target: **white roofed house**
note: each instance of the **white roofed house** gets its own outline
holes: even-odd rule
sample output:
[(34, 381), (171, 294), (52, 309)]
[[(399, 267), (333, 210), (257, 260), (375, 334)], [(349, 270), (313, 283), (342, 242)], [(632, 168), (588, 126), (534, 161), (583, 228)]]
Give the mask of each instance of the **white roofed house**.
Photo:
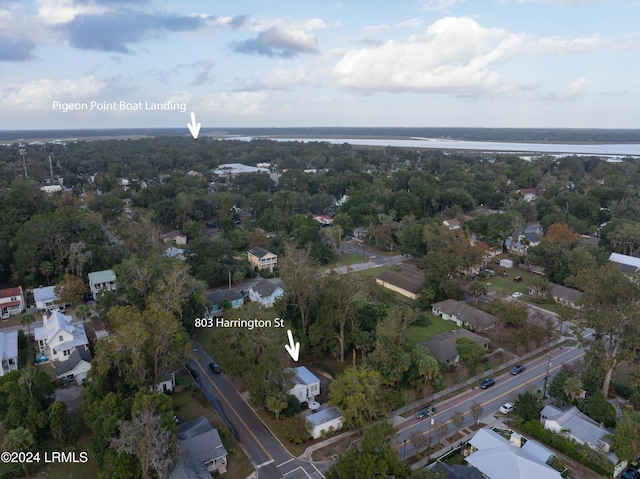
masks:
[(105, 270), (94, 272), (88, 274), (89, 284), (91, 293), (94, 300), (97, 300), (100, 291), (111, 291), (116, 290), (116, 274), (111, 270)]
[(61, 306), (59, 297), (55, 292), (55, 286), (49, 286), (45, 287), (40, 287), (33, 290), (34, 299), (37, 309), (41, 311), (49, 311), (57, 309)]
[(296, 375), (292, 378), (295, 384), (288, 392), (288, 394), (295, 396), (301, 403), (313, 401), (320, 393), (320, 380), (304, 366), (299, 366), (292, 370)]
[(11, 331), (13, 332), (0, 333), (0, 360), (1, 364), (0, 371), (0, 377), (10, 372), (18, 369), (18, 340), (17, 331)]
[(610, 451), (610, 445), (607, 438), (611, 431), (603, 427), (597, 422), (578, 410), (578, 408), (574, 406), (568, 409), (562, 410), (551, 405), (546, 405), (540, 413), (544, 428), (552, 431), (556, 433), (565, 435), (571, 440), (578, 443), (587, 445), (592, 449), (599, 451), (606, 454)]
[(86, 333), (82, 324), (72, 325), (72, 317), (63, 314), (57, 311), (53, 311), (49, 317), (43, 316), (43, 326), (35, 328), (34, 332), (34, 336), (39, 348), (39, 351), (49, 359), (55, 361), (66, 361), (76, 349), (87, 349), (89, 342)]

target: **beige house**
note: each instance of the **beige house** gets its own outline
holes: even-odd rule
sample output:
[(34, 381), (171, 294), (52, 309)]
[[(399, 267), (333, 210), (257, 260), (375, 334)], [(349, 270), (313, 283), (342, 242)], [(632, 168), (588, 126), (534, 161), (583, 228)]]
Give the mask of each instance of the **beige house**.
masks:
[(274, 254), (260, 247), (255, 247), (248, 251), (248, 260), (253, 267), (256, 267), (261, 270), (268, 269), (271, 273), (277, 265), (277, 255)]
[(376, 278), (376, 283), (384, 287), (411, 299), (415, 300), (419, 298), (424, 279), (415, 277), (402, 272), (390, 271), (385, 271)]
[(187, 244), (187, 236), (181, 233), (177, 230), (173, 230), (162, 235), (162, 240), (163, 238), (164, 243), (168, 243), (172, 242), (177, 245), (182, 246)]

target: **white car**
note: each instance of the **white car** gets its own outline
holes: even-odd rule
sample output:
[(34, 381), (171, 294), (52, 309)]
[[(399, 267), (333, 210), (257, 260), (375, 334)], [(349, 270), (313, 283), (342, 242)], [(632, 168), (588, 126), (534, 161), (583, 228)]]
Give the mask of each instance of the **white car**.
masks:
[(514, 404), (512, 403), (505, 403), (499, 408), (500, 413), (505, 414), (505, 415), (511, 413), (514, 407)]
[(514, 292), (512, 295), (512, 297), (517, 298), (522, 296), (524, 294), (520, 292)]

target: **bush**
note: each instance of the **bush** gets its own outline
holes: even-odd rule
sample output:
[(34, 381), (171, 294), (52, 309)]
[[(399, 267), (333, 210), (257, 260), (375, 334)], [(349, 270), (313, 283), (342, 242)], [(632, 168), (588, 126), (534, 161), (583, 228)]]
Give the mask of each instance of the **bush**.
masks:
[(616, 413), (615, 409), (606, 399), (600, 390), (596, 392), (586, 399), (582, 401), (578, 401), (578, 408), (583, 412), (596, 421), (602, 423), (607, 427), (615, 427), (615, 421)]
[(290, 418), (285, 419), (283, 426), (285, 437), (291, 442), (295, 444), (301, 444), (310, 438), (308, 427), (308, 423), (306, 419), (298, 415)]
[(288, 395), (288, 403), (286, 408), (281, 412), (281, 416), (286, 418), (290, 418), (295, 416), (300, 413), (302, 409), (302, 405), (296, 396), (292, 395)]
[(629, 400), (630, 404), (637, 410), (640, 410), (640, 390), (634, 390), (632, 394), (630, 395)]
[(613, 388), (616, 393), (626, 399), (630, 399), (631, 396), (634, 391), (634, 389), (630, 387), (619, 384), (614, 384)]

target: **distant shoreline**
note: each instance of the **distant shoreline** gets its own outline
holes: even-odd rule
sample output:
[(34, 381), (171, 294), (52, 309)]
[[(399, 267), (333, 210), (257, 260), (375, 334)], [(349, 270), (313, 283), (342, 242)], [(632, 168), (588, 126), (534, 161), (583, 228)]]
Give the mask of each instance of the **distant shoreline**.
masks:
[[(640, 144), (640, 129), (584, 129), (540, 128), (536, 129), (518, 128), (461, 128), (409, 127), (405, 128), (393, 127), (384, 128), (378, 127), (324, 127), (294, 128), (209, 128), (203, 127), (199, 136), (210, 138), (251, 137), (267, 139), (293, 138), (327, 140), (341, 139), (394, 140), (409, 140), (423, 138), (444, 141), (469, 141), (579, 145), (616, 144)], [(186, 128), (140, 128), (33, 130), (0, 130), (0, 143), (12, 143), (22, 139), (28, 143), (62, 141), (128, 140), (171, 136), (180, 137), (189, 137), (189, 132)]]

